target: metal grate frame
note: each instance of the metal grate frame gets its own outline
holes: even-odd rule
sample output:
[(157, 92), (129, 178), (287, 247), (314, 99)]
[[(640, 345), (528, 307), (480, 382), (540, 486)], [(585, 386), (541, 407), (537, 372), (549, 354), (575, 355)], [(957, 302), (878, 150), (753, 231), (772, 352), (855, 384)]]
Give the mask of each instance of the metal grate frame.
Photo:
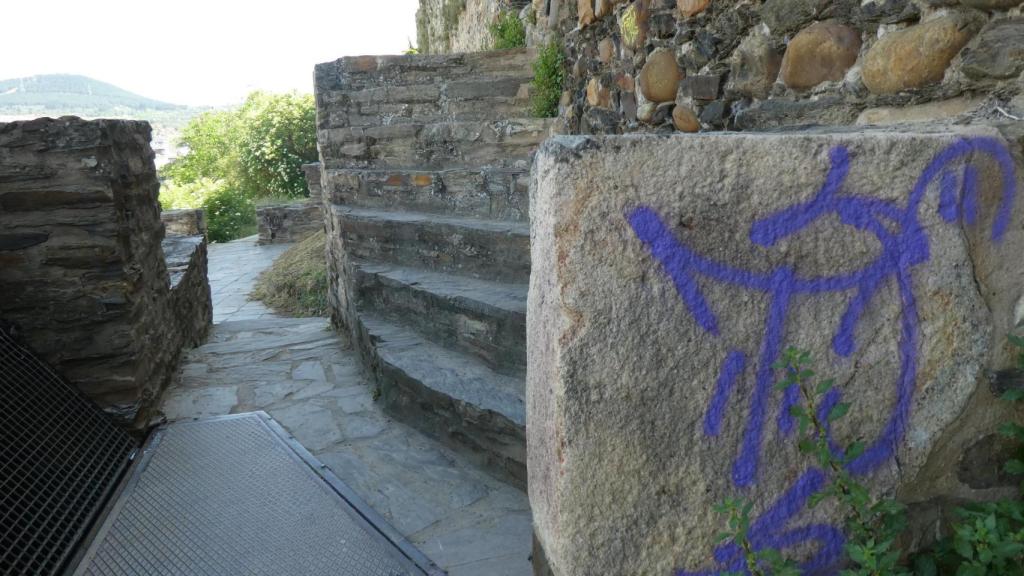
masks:
[(135, 442), (77, 390), (63, 380), (24, 346), (18, 343), (4, 326), (0, 326), (0, 574), (7, 576), (44, 576), (61, 573), (77, 545), (103, 508), (109, 496), (116, 487), (136, 448)]

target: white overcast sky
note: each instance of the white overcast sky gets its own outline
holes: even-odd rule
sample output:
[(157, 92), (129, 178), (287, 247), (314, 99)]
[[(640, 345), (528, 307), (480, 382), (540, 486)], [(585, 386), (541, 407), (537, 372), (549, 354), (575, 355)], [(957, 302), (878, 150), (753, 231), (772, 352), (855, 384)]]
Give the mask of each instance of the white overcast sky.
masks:
[(220, 105), (240, 102), (251, 89), (312, 92), (313, 65), (348, 55), (401, 53), (411, 40), (415, 45), (415, 13), (419, 0), (175, 0), (168, 2), (153, 0), (0, 0), (0, 80), (55, 72), (86, 75), (151, 98), (187, 105)]

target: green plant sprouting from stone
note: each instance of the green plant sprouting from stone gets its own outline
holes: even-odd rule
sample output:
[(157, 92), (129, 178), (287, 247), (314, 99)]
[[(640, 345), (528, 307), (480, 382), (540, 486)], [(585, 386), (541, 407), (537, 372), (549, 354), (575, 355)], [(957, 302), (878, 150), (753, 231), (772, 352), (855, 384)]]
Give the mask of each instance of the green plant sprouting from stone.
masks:
[(809, 352), (789, 347), (774, 367), (784, 371), (784, 379), (775, 386), (781, 392), (795, 385), (801, 399), (791, 407), (791, 415), (797, 420), (799, 432), (798, 447), (801, 453), (811, 456), (829, 477), (829, 481), (822, 490), (810, 497), (809, 506), (813, 508), (826, 499), (835, 499), (846, 514), (845, 528), (848, 539), (844, 547), (851, 566), (840, 573), (844, 576), (884, 576), (908, 574), (900, 565), (901, 553), (895, 542), (906, 526), (905, 506), (891, 499), (874, 497), (868, 488), (856, 480), (848, 470), (848, 465), (863, 453), (865, 446), (861, 441), (854, 442), (842, 451), (836, 451), (830, 441), (829, 432), (831, 424), (845, 417), (850, 407), (849, 403), (836, 403), (823, 418), (820, 414), (822, 402), (835, 385), (834, 379), (816, 380)]
[[(735, 498), (730, 498), (715, 506), (715, 511), (727, 517), (726, 524), (726, 530), (719, 534), (718, 542), (732, 541), (743, 553), (747, 572), (750, 576), (799, 576), (801, 572), (796, 562), (784, 558), (780, 552), (772, 548), (755, 549), (749, 538), (749, 530), (751, 522), (750, 514), (754, 503)], [(744, 572), (729, 572), (724, 576), (745, 576)]]
[[(775, 386), (780, 392), (796, 385), (800, 400), (791, 407), (791, 414), (798, 422), (800, 452), (813, 458), (829, 477), (828, 484), (809, 499), (812, 508), (827, 500), (834, 500), (845, 513), (847, 567), (839, 573), (843, 576), (936, 576), (943, 574), (962, 576), (1024, 576), (1024, 502), (1019, 498), (970, 505), (956, 510), (961, 521), (953, 526), (951, 536), (940, 541), (930, 550), (916, 554), (912, 571), (902, 564), (905, 554), (896, 544), (907, 525), (905, 507), (895, 500), (876, 497), (849, 473), (847, 465), (864, 451), (864, 442), (853, 442), (843, 451), (836, 451), (829, 439), (830, 425), (848, 415), (849, 404), (837, 402), (823, 419), (819, 414), (824, 398), (834, 386), (834, 379), (816, 380), (809, 352), (789, 347), (773, 367), (784, 372), (784, 378)], [(768, 548), (754, 549), (748, 535), (752, 503), (730, 497), (716, 507), (716, 511), (726, 516), (726, 530), (719, 535), (719, 542), (730, 541), (738, 547), (743, 555), (746, 571), (729, 575), (780, 576), (801, 573), (795, 563), (776, 550)], [(1010, 422), (999, 427), (1002, 435), (1016, 442), (1015, 456), (1005, 463), (1004, 470), (1009, 475), (1024, 476), (1024, 425)], [(1017, 360), (1019, 369), (1024, 370), (1024, 338), (1009, 335), (1010, 342), (1020, 350)], [(1024, 388), (1004, 393), (1004, 400), (1016, 402), (1024, 400)], [(1024, 492), (1024, 481), (1019, 488)]]
[(542, 118), (556, 116), (558, 112), (558, 106), (561, 96), (565, 73), (564, 69), (565, 60), (560, 41), (552, 40), (540, 49), (533, 65), (534, 78), (531, 85), (531, 112), (533, 116)]
[[(931, 550), (915, 557), (915, 574), (922, 576), (953, 574), (957, 576), (1024, 576), (1024, 501), (1019, 497), (969, 505), (955, 510), (960, 521), (954, 525), (950, 536), (936, 544)], [(1024, 476), (1024, 426), (1014, 422), (1006, 422), (999, 429), (1000, 434), (1015, 443), (1013, 457), (1003, 464), (1003, 471), (1012, 476)], [(1012, 334), (1008, 337), (1011, 344), (1017, 348), (1017, 371), (1024, 370), (1024, 338)], [(1021, 402), (1024, 398), (1024, 389), (1016, 388), (1003, 393), (1002, 398), (1010, 402)], [(1024, 494), (1024, 480), (1018, 488)]]
[(525, 25), (513, 11), (503, 11), (489, 27), (489, 31), (493, 42), (493, 49), (500, 50), (517, 48), (526, 46), (526, 34)]

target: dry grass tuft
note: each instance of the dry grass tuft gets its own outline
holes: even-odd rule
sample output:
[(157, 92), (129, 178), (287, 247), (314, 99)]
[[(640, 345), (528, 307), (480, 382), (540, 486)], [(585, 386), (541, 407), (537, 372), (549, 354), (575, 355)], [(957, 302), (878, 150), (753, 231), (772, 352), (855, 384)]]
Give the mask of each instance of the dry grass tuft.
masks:
[(272, 266), (261, 274), (251, 295), (252, 299), (260, 300), (279, 314), (295, 317), (311, 317), (326, 316), (328, 312), (327, 295), (328, 288), (325, 253), (325, 232), (318, 231), (285, 252), (275, 260)]

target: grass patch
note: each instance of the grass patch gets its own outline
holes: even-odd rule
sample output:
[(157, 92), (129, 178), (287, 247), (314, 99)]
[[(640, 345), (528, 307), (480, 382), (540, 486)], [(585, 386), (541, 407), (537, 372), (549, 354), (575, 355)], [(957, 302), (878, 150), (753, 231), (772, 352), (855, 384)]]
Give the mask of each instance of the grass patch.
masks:
[(272, 265), (260, 275), (251, 298), (261, 301), (279, 314), (295, 317), (315, 317), (326, 316), (328, 311), (327, 294), (328, 287), (325, 251), (326, 234), (322, 231), (318, 231), (279, 256)]

